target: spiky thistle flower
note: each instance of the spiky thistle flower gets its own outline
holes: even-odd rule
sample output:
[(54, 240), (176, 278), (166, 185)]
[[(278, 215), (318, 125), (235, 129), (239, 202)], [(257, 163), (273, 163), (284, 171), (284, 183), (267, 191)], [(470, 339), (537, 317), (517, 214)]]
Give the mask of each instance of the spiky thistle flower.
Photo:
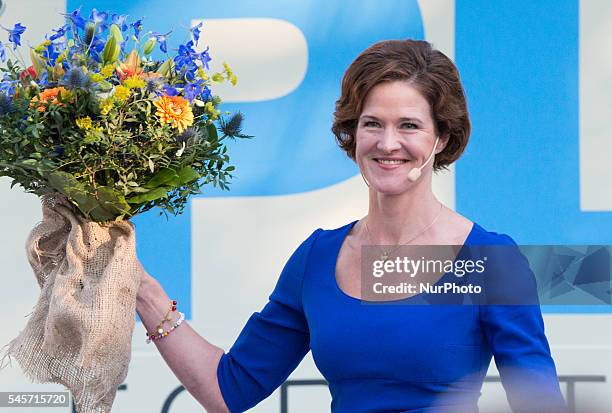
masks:
[(251, 138), (254, 136), (242, 134), (242, 123), (244, 119), (242, 112), (236, 112), (228, 120), (224, 119), (220, 119), (220, 128), (225, 137), (236, 138)]
[(146, 93), (150, 93), (157, 94), (159, 93), (163, 85), (163, 82), (161, 78), (151, 77), (145, 80), (145, 85), (144, 90), (145, 88)]
[(184, 142), (190, 146), (195, 145), (200, 141), (201, 137), (199, 129), (196, 127), (189, 127), (180, 134), (175, 137), (177, 143), (181, 144)]
[(0, 115), (5, 115), (10, 113), (13, 112), (14, 108), (12, 100), (10, 97), (3, 93), (0, 93)]
[(74, 67), (67, 71), (63, 80), (60, 84), (71, 90), (78, 89), (86, 89), (91, 88), (92, 84), (90, 77), (85, 74), (80, 68)]

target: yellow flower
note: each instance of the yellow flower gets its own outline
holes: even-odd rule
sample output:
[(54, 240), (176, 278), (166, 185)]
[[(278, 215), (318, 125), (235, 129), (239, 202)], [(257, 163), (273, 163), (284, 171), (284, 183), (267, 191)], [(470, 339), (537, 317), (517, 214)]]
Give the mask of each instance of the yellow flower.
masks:
[(100, 109), (102, 115), (107, 115), (113, 107), (114, 103), (114, 99), (111, 97), (108, 98), (103, 100), (99, 105)]
[(162, 124), (168, 124), (182, 132), (189, 126), (193, 124), (194, 117), (193, 114), (192, 109), (187, 100), (180, 96), (168, 96), (164, 95), (154, 102), (153, 103), (157, 109), (156, 114), (159, 117)]
[(129, 89), (140, 88), (144, 88), (145, 84), (144, 80), (141, 78), (137, 76), (131, 76), (124, 81), (123, 84), (125, 86)]
[(215, 108), (214, 104), (213, 103), (209, 101), (204, 106), (204, 108), (208, 115), (208, 119), (212, 121), (216, 120), (219, 116), (221, 112)]
[(111, 76), (115, 71), (115, 65), (111, 64), (107, 64), (109, 65), (105, 65), (100, 71), (100, 74), (105, 78), (107, 78)]
[(90, 73), (89, 76), (92, 81), (96, 83), (100, 83), (101, 82), (105, 79), (103, 75), (99, 73)]
[(92, 127), (92, 119), (88, 116), (85, 117), (76, 119), (76, 123), (79, 128), (85, 130), (91, 129)]
[(46, 50), (48, 46), (52, 44), (53, 43), (49, 40), (45, 40), (37, 46), (36, 47), (34, 50), (36, 52), (41, 53)]
[(117, 100), (122, 102), (128, 99), (131, 93), (130, 89), (124, 86), (120, 85), (115, 87), (115, 91), (114, 96)]
[(212, 74), (212, 80), (216, 82), (223, 82), (225, 79), (222, 73), (217, 73), (219, 72)]
[(223, 62), (224, 70), (225, 73), (227, 77), (227, 81), (228, 79), (234, 87), (237, 83), (237, 78), (227, 63)]
[(210, 79), (208, 75), (202, 68), (203, 67), (198, 67), (197, 72), (198, 76), (205, 81)]

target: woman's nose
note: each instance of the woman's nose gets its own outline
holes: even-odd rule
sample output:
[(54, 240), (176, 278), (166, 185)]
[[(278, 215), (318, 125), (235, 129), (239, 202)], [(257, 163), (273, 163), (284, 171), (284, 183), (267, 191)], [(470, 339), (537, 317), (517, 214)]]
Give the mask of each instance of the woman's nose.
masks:
[(393, 129), (387, 128), (384, 133), (380, 135), (380, 138), (377, 143), (377, 149), (384, 152), (391, 152), (401, 148), (399, 137)]

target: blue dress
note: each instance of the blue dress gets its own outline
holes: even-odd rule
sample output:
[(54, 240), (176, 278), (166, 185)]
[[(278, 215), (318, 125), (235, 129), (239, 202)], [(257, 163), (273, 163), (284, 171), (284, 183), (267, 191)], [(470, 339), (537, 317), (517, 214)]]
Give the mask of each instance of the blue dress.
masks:
[[(230, 350), (220, 358), (217, 375), (222, 396), (232, 413), (241, 412), (253, 407), (280, 386), (310, 350), (317, 367), (328, 382), (332, 398), (331, 409), (332, 413), (415, 413), (478, 412), (477, 402), (487, 369), (493, 356), (500, 373), (507, 397), (514, 412), (565, 412), (566, 408), (559, 386), (556, 370), (545, 334), (539, 305), (367, 305), (343, 292), (336, 282), (335, 267), (341, 245), (356, 221), (332, 230), (317, 229), (301, 244), (288, 260), (266, 305), (250, 317)], [(516, 245), (509, 236), (486, 231), (475, 222), (464, 245), (497, 244)]]

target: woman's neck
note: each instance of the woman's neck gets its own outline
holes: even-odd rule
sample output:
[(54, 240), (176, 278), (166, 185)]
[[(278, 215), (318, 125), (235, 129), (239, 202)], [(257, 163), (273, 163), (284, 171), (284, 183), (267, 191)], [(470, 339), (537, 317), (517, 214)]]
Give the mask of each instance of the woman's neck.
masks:
[(430, 225), (433, 221), (437, 219), (443, 207), (431, 190), (431, 186), (423, 185), (416, 185), (410, 190), (398, 195), (391, 195), (381, 194), (370, 187), (369, 202), (369, 211), (366, 219), (368, 232), (368, 236), (372, 238), (370, 242), (383, 245), (394, 245), (406, 242), (406, 240), (418, 234)]

